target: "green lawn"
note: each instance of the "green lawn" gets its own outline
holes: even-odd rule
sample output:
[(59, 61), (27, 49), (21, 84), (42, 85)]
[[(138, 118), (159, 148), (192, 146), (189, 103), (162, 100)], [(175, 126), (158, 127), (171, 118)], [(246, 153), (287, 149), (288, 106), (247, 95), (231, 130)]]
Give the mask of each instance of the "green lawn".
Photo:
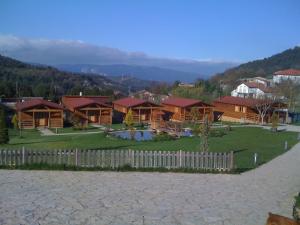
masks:
[[(99, 131), (99, 128), (93, 127), (94, 126), (89, 126), (86, 128), (81, 130), (79, 129), (75, 129), (72, 127), (70, 127), (58, 128), (57, 131), (58, 134), (63, 133), (79, 133)], [(55, 133), (56, 133), (56, 129), (54, 128), (50, 128), (51, 131)]]
[[(173, 150), (196, 151), (200, 149), (200, 137), (184, 137), (175, 140), (161, 141), (148, 141), (138, 142), (129, 140), (125, 140), (109, 136), (107, 138), (104, 133), (92, 134), (87, 134), (83, 135), (77, 134), (65, 136), (40, 136), (39, 132), (35, 130), (23, 130), (23, 138), (19, 137), (18, 132), (10, 129), (10, 143), (6, 145), (0, 145), (0, 148), (8, 148), (15, 149), (23, 147), (33, 149), (68, 149), (72, 148), (87, 149), (125, 149), (148, 150), (175, 151)], [(253, 154), (258, 152), (258, 161), (260, 164), (266, 162), (283, 153), (284, 151), (284, 142), (287, 140), (290, 147), (297, 143), (297, 133), (291, 132), (283, 132), (273, 133), (265, 129), (250, 127), (244, 128), (235, 128), (231, 131), (222, 137), (210, 137), (209, 141), (210, 151), (219, 152), (235, 151), (235, 163), (238, 168), (253, 168)]]
[[(111, 128), (115, 130), (121, 130), (126, 129), (126, 125), (122, 123), (118, 123), (120, 124), (116, 124), (106, 125), (107, 128)], [(149, 128), (147, 126), (143, 126), (140, 124), (135, 124), (134, 127), (136, 130), (144, 130)]]

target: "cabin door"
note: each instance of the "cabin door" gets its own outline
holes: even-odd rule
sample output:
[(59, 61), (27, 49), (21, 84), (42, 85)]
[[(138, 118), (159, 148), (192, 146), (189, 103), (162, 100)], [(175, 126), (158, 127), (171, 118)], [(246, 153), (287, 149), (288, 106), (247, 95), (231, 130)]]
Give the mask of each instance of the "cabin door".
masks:
[(88, 120), (92, 123), (97, 123), (98, 121), (99, 114), (95, 111), (89, 111), (88, 114)]
[(36, 127), (44, 127), (48, 126), (48, 121), (49, 113), (45, 112), (39, 112), (35, 114), (35, 121)]

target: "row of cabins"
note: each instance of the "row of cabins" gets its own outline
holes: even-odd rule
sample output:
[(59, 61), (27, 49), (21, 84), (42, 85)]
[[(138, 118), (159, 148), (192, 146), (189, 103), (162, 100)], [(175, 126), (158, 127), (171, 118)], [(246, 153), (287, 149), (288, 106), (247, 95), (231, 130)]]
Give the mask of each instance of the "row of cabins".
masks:
[[(174, 97), (169, 97), (159, 104), (146, 100), (129, 97), (110, 102), (109, 97), (103, 96), (63, 96), (60, 104), (41, 99), (35, 99), (17, 103), (16, 107), (19, 123), (22, 128), (33, 128), (40, 127), (59, 128), (63, 127), (65, 120), (70, 120), (75, 117), (82, 123), (89, 123), (103, 125), (112, 124), (114, 114), (120, 115), (122, 121), (131, 109), (133, 116), (134, 123), (146, 123), (151, 124), (151, 127), (155, 129), (163, 125), (165, 121), (169, 121), (184, 122), (188, 121), (199, 122), (203, 121), (206, 115), (209, 121), (218, 120), (239, 122), (242, 121), (256, 123), (260, 120), (256, 107), (260, 100), (226, 96), (214, 101), (212, 105), (203, 102), (199, 100)], [(285, 114), (281, 115), (284, 110), (285, 105), (272, 104), (272, 106), (266, 115), (265, 121), (268, 122), (274, 110), (277, 110), (283, 119)]]

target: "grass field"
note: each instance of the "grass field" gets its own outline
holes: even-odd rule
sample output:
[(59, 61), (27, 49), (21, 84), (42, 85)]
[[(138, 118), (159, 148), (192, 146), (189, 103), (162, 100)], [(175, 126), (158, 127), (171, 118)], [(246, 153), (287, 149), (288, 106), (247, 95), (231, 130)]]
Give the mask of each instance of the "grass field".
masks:
[[(6, 145), (0, 145), (0, 148), (6, 148), (15, 149), (23, 147), (30, 149), (88, 149), (125, 149), (148, 150), (175, 151), (175, 150), (194, 151), (198, 151), (200, 148), (200, 137), (184, 137), (175, 140), (157, 141), (146, 141), (138, 142), (130, 140), (125, 140), (109, 136), (107, 137), (104, 133), (92, 134), (78, 134), (63, 136), (40, 136), (39, 132), (35, 130), (23, 130), (23, 138), (20, 138), (18, 132), (14, 130), (10, 130), (10, 142)], [(274, 133), (260, 128), (249, 127), (245, 128), (235, 128), (222, 137), (209, 137), (209, 145), (210, 151), (217, 152), (222, 152), (235, 151), (235, 163), (238, 168), (253, 168), (253, 154), (258, 152), (258, 161), (260, 164), (266, 162), (283, 153), (284, 153), (284, 142), (288, 141), (289, 148), (297, 143), (297, 133), (291, 132), (282, 132)]]
[[(57, 128), (57, 132), (58, 134), (63, 133), (77, 133), (92, 132), (99, 131), (99, 128), (94, 127), (90, 126), (89, 126), (86, 128), (81, 130), (77, 129), (72, 128), (74, 127)], [(54, 128), (50, 128), (51, 131), (55, 133), (56, 133), (56, 129)]]

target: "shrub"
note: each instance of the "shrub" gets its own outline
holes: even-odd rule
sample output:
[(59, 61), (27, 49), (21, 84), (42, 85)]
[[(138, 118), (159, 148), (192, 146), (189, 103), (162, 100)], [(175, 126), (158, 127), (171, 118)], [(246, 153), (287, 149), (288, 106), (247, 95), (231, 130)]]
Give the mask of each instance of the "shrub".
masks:
[(11, 122), (13, 125), (14, 129), (18, 129), (18, 118), (16, 114), (15, 113), (11, 120)]
[(299, 192), (298, 196), (295, 197), (295, 203), (293, 209), (293, 216), (296, 221), (300, 221), (300, 194)]
[(228, 132), (232, 131), (232, 127), (229, 125), (228, 124), (225, 128), (227, 132)]
[(3, 144), (8, 143), (9, 139), (8, 130), (6, 122), (5, 112), (4, 110), (0, 108), (0, 144)]
[(210, 131), (210, 137), (222, 137), (227, 134), (226, 133), (223, 129), (222, 129), (214, 129)]
[(279, 120), (279, 116), (277, 115), (279, 114), (273, 113), (271, 118), (272, 126), (271, 130), (275, 132), (277, 131)]
[(171, 136), (166, 133), (159, 133), (161, 134), (156, 134), (158, 135), (154, 136), (153, 140), (156, 141), (164, 141), (173, 140), (176, 138), (172, 136)]

